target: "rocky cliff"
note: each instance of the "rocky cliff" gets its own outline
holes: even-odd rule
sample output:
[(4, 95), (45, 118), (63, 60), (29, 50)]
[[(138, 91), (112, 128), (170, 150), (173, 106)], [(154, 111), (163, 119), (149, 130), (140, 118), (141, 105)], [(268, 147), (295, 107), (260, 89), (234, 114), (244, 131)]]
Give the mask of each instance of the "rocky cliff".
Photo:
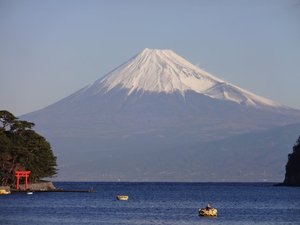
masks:
[(293, 153), (289, 154), (288, 157), (288, 161), (286, 167), (286, 172), (285, 177), (284, 184), (290, 186), (300, 186), (300, 135), (294, 147), (293, 148)]

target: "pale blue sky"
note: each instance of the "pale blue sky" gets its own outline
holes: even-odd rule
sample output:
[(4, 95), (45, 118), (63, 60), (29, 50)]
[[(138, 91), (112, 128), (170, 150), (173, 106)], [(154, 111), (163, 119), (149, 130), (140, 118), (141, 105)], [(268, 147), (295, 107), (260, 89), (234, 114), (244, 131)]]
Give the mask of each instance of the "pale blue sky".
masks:
[(151, 0), (147, 1), (113, 0), (102, 1), (95, 0), (0, 0), (0, 109), (6, 109), (18, 116), (44, 107), (74, 92), (104, 75), (145, 48), (156, 48), (171, 49), (194, 64), (218, 77), (243, 88), (291, 107), (300, 109), (300, 1), (296, 0), (175, 0)]

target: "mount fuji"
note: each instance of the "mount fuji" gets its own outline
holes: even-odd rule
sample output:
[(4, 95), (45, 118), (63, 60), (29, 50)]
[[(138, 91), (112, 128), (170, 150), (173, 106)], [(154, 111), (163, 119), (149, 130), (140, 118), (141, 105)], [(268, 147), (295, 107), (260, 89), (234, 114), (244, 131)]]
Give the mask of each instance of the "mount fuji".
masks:
[(22, 118), (34, 122), (38, 131), (50, 141), (58, 158), (59, 170), (58, 180), (65, 180), (138, 181), (245, 181), (278, 180), (283, 176), (286, 157), (290, 149), (289, 145), (295, 141), (300, 129), (300, 111), (285, 106), (257, 95), (220, 79), (200, 69), (170, 50), (146, 49), (100, 79), (69, 96), (43, 109), (22, 116)]

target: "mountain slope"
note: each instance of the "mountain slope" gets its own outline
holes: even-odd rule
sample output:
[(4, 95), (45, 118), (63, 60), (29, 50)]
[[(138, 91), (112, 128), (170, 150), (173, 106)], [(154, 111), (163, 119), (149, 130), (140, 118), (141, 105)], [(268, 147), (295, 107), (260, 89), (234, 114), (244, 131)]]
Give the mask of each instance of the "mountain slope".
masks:
[(173, 138), (153, 136), (145, 136), (139, 133), (133, 137), (111, 139), (103, 138), (98, 139), (92, 138), (81, 138), (59, 137), (54, 139), (50, 138), (50, 142), (54, 143), (53, 149), (64, 149), (58, 153), (58, 163), (60, 167), (58, 179), (63, 180), (103, 181), (183, 181), (213, 182), (218, 181), (263, 182), (261, 181), (280, 182), (284, 179), (285, 167), (287, 161), (287, 157), (300, 131), (300, 124), (295, 124), (263, 131), (244, 134), (224, 139), (218, 141), (206, 142), (199, 140), (191, 140), (187, 138)]
[[(203, 143), (215, 143), (248, 133), (259, 132), (300, 122), (300, 111), (286, 107), (228, 83), (209, 74), (188, 62), (170, 50), (160, 50), (146, 49), (99, 80), (58, 102), (38, 111), (23, 116), (22, 118), (35, 122), (38, 130), (53, 143), (62, 159), (60, 163), (61, 174), (66, 174), (69, 168), (73, 168), (80, 166), (82, 178), (93, 170), (99, 171), (106, 170), (105, 175), (101, 175), (104, 180), (116, 179), (116, 173), (128, 180), (137, 175), (133, 167), (140, 171), (143, 165), (147, 165), (141, 174), (141, 180), (147, 180), (151, 171), (151, 180), (166, 178), (169, 175), (159, 176), (164, 171), (169, 171), (170, 180), (178, 180), (178, 166), (194, 173), (196, 163), (193, 156), (187, 153), (196, 145), (207, 146)], [(218, 163), (224, 155), (211, 155), (203, 148), (198, 148), (199, 154), (206, 151), (206, 156), (216, 161), (197, 160), (210, 168)], [(186, 179), (200, 180), (208, 178), (208, 173), (200, 172), (194, 176), (186, 175)], [(151, 161), (160, 158), (160, 170), (156, 171), (151, 165), (157, 165)], [(181, 160), (175, 155), (185, 155), (185, 166), (175, 160)], [(111, 160), (101, 161), (102, 157), (113, 157), (112, 164), (106, 165)], [(70, 162), (65, 156), (78, 155)], [(231, 174), (228, 174), (228, 180), (238, 179)], [(133, 168), (126, 167), (129, 161)], [(261, 153), (253, 151), (254, 156)], [(153, 171), (158, 172), (156, 177)], [(97, 158), (101, 163), (97, 164)], [(240, 149), (242, 155), (244, 150)], [(193, 162), (189, 167), (189, 162)]]
[(129, 95), (135, 92), (170, 93), (178, 92), (184, 96), (186, 91), (193, 91), (207, 96), (212, 98), (231, 101), (242, 104), (258, 107), (283, 107), (282, 105), (270, 100), (256, 95), (250, 92), (228, 83), (198, 68), (170, 50), (146, 49), (133, 58), (94, 83), (80, 91), (80, 95), (85, 94), (96, 95), (102, 91), (108, 92), (115, 88), (126, 89)]

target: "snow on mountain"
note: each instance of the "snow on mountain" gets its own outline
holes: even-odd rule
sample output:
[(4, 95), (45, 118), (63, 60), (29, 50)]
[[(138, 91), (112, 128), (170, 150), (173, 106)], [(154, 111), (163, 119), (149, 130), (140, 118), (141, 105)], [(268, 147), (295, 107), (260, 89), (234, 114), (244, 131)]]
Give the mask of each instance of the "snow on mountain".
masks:
[(268, 99), (256, 95), (224, 81), (208, 73), (194, 65), (170, 50), (150, 49), (146, 48), (140, 53), (102, 78), (98, 80), (93, 84), (85, 89), (91, 88), (94, 95), (105, 89), (106, 92), (118, 87), (126, 89), (129, 95), (135, 92), (145, 92), (168, 93), (179, 92), (183, 97), (187, 91), (193, 91), (207, 96), (216, 99), (232, 101), (240, 104), (258, 107), (282, 107), (282, 105)]

